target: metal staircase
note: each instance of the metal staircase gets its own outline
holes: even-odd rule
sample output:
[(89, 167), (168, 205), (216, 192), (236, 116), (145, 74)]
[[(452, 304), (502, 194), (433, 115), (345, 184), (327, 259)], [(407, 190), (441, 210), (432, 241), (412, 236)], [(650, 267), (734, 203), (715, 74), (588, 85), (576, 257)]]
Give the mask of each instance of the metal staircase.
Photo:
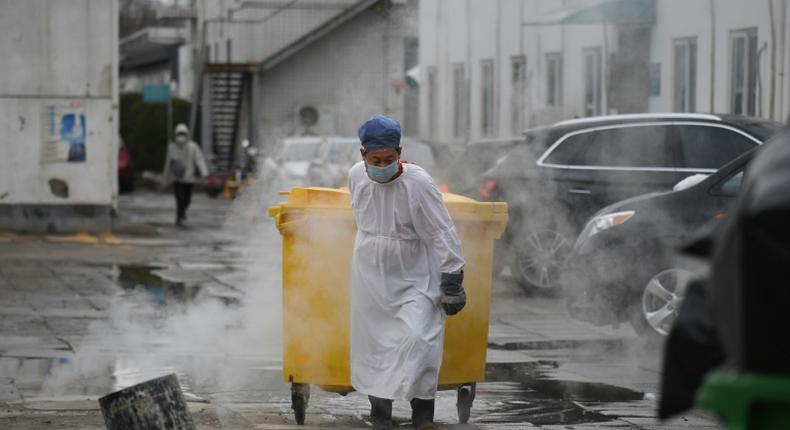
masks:
[[(258, 83), (265, 65), (267, 70), (274, 67), (305, 47), (328, 34), (362, 12), (380, 3), (387, 4), (381, 0), (338, 0), (327, 2), (290, 0), (281, 2), (241, 2), (228, 17), (220, 16), (203, 17), (198, 47), (216, 46), (217, 36), (208, 37), (209, 29), (217, 25), (226, 26), (227, 31), (248, 27), (257, 31), (255, 39), (267, 42), (254, 44), (254, 49), (243, 50), (238, 57), (241, 61), (233, 62), (229, 55), (226, 62), (210, 62), (208, 49), (199, 49), (196, 65), (197, 72), (193, 103), (190, 114), (190, 124), (193, 136), (203, 148), (206, 156), (212, 159), (211, 173), (224, 174), (237, 167), (240, 152), (238, 147), (240, 138), (245, 136), (253, 147), (258, 146), (258, 128), (260, 95), (254, 92), (260, 91)], [(267, 10), (262, 18), (260, 12), (252, 9)]]
[[(207, 63), (201, 67), (196, 90), (196, 99), (192, 106), (190, 122), (193, 135), (203, 148), (205, 154), (210, 161), (210, 172), (223, 175), (238, 167), (239, 143), (242, 131), (240, 117), (245, 104), (248, 117), (255, 117), (250, 105), (255, 74), (260, 71), (260, 65), (240, 63)], [(253, 129), (247, 130), (250, 141), (254, 141)]]
[(211, 95), (210, 106), (212, 120), (211, 125), (211, 139), (213, 143), (213, 168), (218, 171), (229, 171), (234, 167), (235, 161), (237, 133), (242, 94), (245, 84), (245, 73), (228, 71), (208, 74)]

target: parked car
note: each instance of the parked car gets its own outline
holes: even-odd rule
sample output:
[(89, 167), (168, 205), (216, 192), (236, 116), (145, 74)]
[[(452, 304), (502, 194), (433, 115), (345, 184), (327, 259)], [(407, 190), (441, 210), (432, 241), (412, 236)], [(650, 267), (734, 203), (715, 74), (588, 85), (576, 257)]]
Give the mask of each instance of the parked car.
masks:
[(317, 155), (319, 147), (323, 143), (324, 137), (291, 137), (283, 139), (279, 148), (279, 151), (275, 157), (275, 161), (282, 177), (282, 184), (286, 189), (296, 186), (303, 186), (307, 185), (307, 176), (310, 165)]
[(401, 144), (403, 149), (402, 156), (403, 160), (417, 165), (421, 167), (434, 177), (435, 180), (439, 181), (436, 163), (431, 147), (427, 144), (410, 138), (403, 138)]
[(512, 272), (521, 285), (530, 290), (552, 291), (557, 289), (563, 264), (575, 238), (591, 216), (603, 207), (624, 199), (649, 192), (671, 190), (673, 185), (692, 174), (709, 174), (740, 155), (755, 148), (781, 128), (780, 123), (734, 115), (682, 114), (655, 114), (617, 115), (563, 121), (548, 127), (527, 131), (525, 144), (517, 146), (493, 168), (486, 173), (480, 191), (482, 199), (507, 201), (511, 220), (504, 237), (507, 254), (498, 258), (509, 258)]
[(696, 232), (706, 225), (723, 219), (734, 202), (747, 168), (757, 149), (737, 158), (697, 184), (681, 190), (643, 195), (607, 206), (591, 218), (579, 236), (566, 262), (561, 279), (568, 302), (569, 313), (575, 318), (600, 325), (617, 324), (629, 321), (638, 333), (649, 336), (666, 335), (675, 318), (689, 280), (699, 273), (675, 257), (676, 250)]
[(346, 186), (348, 170), (347, 161), (352, 157), (359, 158), (360, 140), (356, 137), (327, 137), (321, 144), (317, 150), (316, 155), (309, 166), (307, 176), (307, 184), (311, 186), (328, 187)]
[(485, 173), (518, 144), (524, 142), (524, 137), (505, 139), (490, 139), (470, 142), (459, 157), (452, 163), (443, 175), (443, 182), (446, 187), (446, 191), (477, 199), (479, 195), (480, 184)]
[(119, 192), (124, 193), (128, 193), (134, 191), (133, 168), (131, 155), (122, 138), (119, 137), (120, 145), (118, 155), (117, 171), (118, 179)]

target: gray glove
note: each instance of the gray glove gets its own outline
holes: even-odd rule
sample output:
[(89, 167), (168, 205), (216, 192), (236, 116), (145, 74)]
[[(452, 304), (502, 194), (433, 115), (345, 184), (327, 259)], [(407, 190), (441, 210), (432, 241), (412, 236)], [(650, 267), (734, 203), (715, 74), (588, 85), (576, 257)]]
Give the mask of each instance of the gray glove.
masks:
[(441, 288), (442, 294), (441, 303), (447, 315), (454, 315), (461, 311), (466, 306), (466, 296), (465, 291), (462, 285), (464, 276), (463, 269), (461, 272), (456, 274), (446, 273), (441, 273)]

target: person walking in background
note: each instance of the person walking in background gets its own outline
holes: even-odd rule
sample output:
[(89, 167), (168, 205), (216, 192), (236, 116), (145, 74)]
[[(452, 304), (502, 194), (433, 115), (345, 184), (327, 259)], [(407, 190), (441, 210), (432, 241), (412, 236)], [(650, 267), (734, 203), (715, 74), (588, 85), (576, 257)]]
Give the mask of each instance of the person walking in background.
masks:
[(357, 391), (369, 396), (373, 430), (392, 430), (392, 403), (395, 398), (410, 401), (412, 409), (412, 422), (416, 430), (434, 430), (434, 401), (442, 359), (445, 316), (459, 313), (467, 302), (462, 283), (465, 264), (458, 235), (437, 187), (427, 172), (417, 165), (401, 162), (400, 127), (396, 120), (377, 114), (359, 128), (362, 160), (350, 169), (349, 178), (352, 206), (358, 228), (352, 260), (351, 305), (351, 383)]
[(196, 142), (189, 140), (189, 128), (184, 124), (178, 124), (175, 129), (175, 141), (168, 145), (167, 153), (164, 170), (164, 185), (166, 186), (172, 183), (177, 207), (175, 224), (182, 227), (186, 219), (186, 212), (191, 202), (194, 183), (201, 177), (205, 177), (209, 172), (200, 146)]

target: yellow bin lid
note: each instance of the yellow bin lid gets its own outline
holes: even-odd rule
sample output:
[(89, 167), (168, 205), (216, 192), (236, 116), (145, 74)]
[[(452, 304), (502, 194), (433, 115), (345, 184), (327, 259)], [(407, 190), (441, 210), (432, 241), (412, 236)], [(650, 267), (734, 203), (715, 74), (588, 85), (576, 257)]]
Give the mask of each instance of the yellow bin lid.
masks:
[(351, 200), (349, 191), (346, 189), (311, 187), (297, 187), (279, 193), (288, 197), (286, 201), (277, 205), (295, 209), (314, 208), (351, 208)]
[[(278, 219), (280, 215), (291, 210), (300, 211), (307, 209), (329, 210), (336, 209), (351, 210), (351, 197), (347, 188), (296, 187), (288, 191), (279, 193), (288, 197), (286, 201), (269, 208), (268, 212), (269, 216)], [(508, 220), (508, 211), (507, 204), (503, 202), (479, 202), (470, 198), (455, 194), (443, 193), (444, 202), (454, 220), (497, 222), (503, 230)]]

